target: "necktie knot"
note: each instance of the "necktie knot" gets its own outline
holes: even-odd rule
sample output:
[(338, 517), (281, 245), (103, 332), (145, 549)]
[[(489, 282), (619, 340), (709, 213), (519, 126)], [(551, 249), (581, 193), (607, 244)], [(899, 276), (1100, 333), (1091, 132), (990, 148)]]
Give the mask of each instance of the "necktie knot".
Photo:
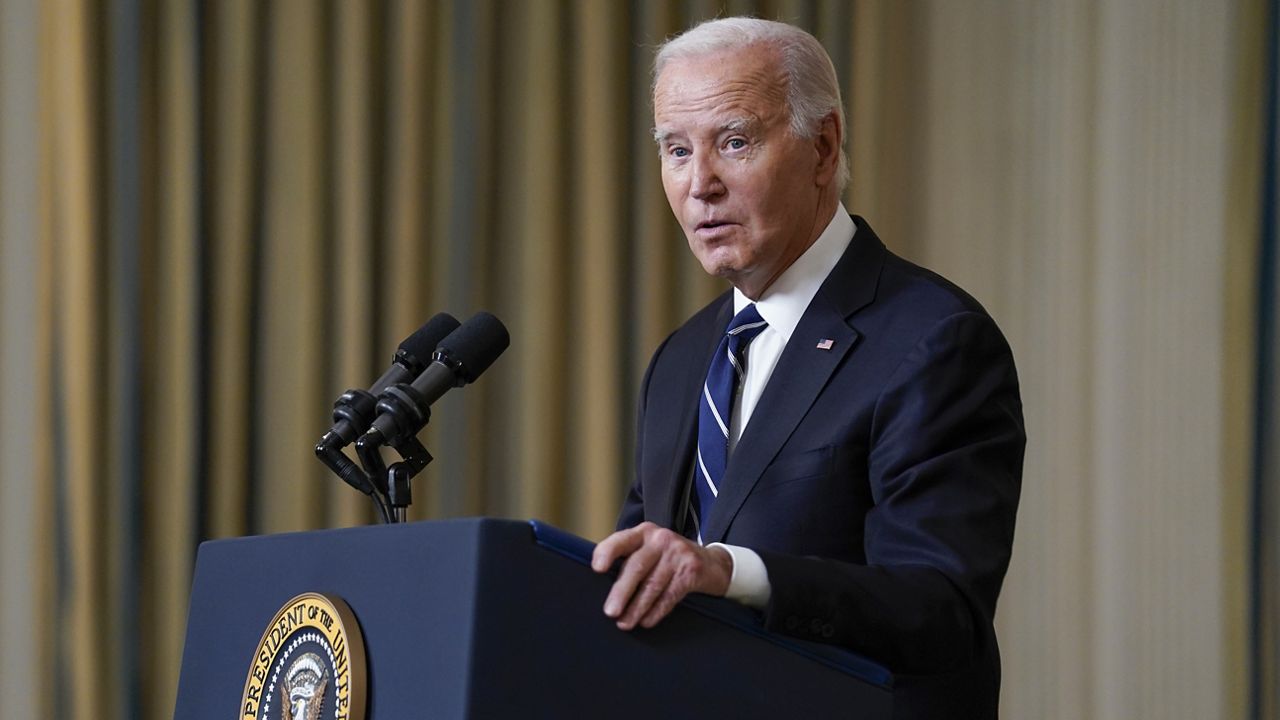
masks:
[(769, 325), (760, 315), (754, 304), (750, 304), (745, 307), (732, 318), (726, 330), (725, 346), (727, 358), (736, 375), (734, 382), (740, 382), (744, 371), (742, 360), (746, 345), (764, 330)]
[(748, 340), (761, 332), (767, 327), (767, 323), (762, 317), (754, 304), (750, 304), (745, 307), (732, 318), (726, 330), (726, 334), (732, 338), (736, 337)]

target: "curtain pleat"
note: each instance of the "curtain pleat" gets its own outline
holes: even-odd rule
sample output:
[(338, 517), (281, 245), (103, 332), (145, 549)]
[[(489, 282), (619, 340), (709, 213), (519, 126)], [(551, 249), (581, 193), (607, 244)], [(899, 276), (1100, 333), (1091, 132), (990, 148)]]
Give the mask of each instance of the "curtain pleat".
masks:
[[(1244, 624), (1252, 667), (1247, 683), (1251, 718), (1280, 718), (1280, 2), (1270, 0), (1248, 20), (1251, 31), (1263, 37), (1266, 49), (1265, 62), (1256, 70), (1266, 93), (1265, 116), (1243, 116), (1258, 122), (1264, 142), (1264, 165), (1243, 165), (1259, 173), (1262, 187), (1261, 240), (1256, 255), (1235, 254), (1232, 265), (1242, 286), (1249, 287), (1245, 280), (1252, 271), (1257, 280), (1258, 315), (1254, 318), (1257, 343), (1251, 358), (1256, 382), (1256, 396), (1239, 398), (1241, 404), (1252, 404), (1253, 432), (1240, 432), (1242, 444), (1245, 436), (1253, 439), (1251, 503), (1249, 620)], [(1232, 218), (1242, 223), (1256, 218), (1249, 195), (1237, 191), (1230, 194), (1239, 213)], [(1238, 153), (1245, 151), (1245, 138), (1255, 137), (1256, 126), (1244, 122), (1238, 128)], [(1233, 295), (1240, 301), (1249, 294), (1240, 290)], [(1228, 370), (1242, 371), (1243, 359)], [(1249, 185), (1243, 179), (1237, 176), (1238, 187)]]
[[(331, 115), (335, 119), (329, 137), (333, 154), (333, 175), (326, 199), (332, 209), (333, 249), (328, 263), (329, 291), (334, 299), (331, 319), (334, 335), (326, 351), (334, 365), (327, 387), (344, 389), (364, 387), (382, 370), (377, 365), (390, 357), (389, 351), (378, 354), (371, 351), (376, 345), (376, 255), (371, 240), (375, 230), (374, 218), (375, 206), (372, 160), (376, 149), (374, 103), (375, 87), (374, 19), (364, 4), (338, 2), (332, 21), (335, 59)], [(351, 526), (373, 521), (368, 502), (343, 483), (329, 483), (330, 525)]]
[(630, 327), (634, 336), (631, 346), (629, 386), (638, 385), (652, 352), (676, 325), (681, 304), (676, 291), (679, 268), (691, 263), (687, 248), (672, 237), (680, 237), (678, 225), (672, 216), (661, 186), (657, 149), (651, 133), (653, 126), (649, 78), (653, 49), (681, 27), (678, 4), (671, 2), (641, 3), (632, 10), (640, 41), (631, 51), (630, 124), (632, 129), (627, 138), (634, 164), (632, 187), (637, 190), (630, 196), (633, 239), (629, 251), (630, 272), (632, 280)]
[(107, 495), (102, 512), (109, 527), (104, 538), (108, 590), (99, 616), (107, 619), (109, 647), (119, 649), (111, 654), (111, 670), (107, 676), (108, 708), (126, 716), (140, 716), (145, 670), (136, 639), (144, 632), (138, 600), (144, 562), (141, 551), (144, 467), (142, 344), (142, 290), (139, 275), (144, 219), (141, 201), (144, 171), (138, 160), (143, 143), (143, 85), (141, 81), (143, 8), (137, 0), (121, 1), (108, 16), (100, 19), (108, 28), (104, 50), (100, 56), (110, 73), (103, 79), (105, 114), (105, 177), (103, 197), (105, 212), (106, 297), (102, 314), (106, 331), (103, 349), (107, 412), (112, 421), (106, 425), (106, 448), (96, 481), (102, 484)]
[[(55, 701), (66, 687), (59, 674), (63, 656), (57, 628), (61, 627), (59, 567), (66, 555), (57, 516), (58, 484), (54, 418), (58, 416), (53, 397), (54, 380), (53, 363), (42, 360), (55, 357), (53, 281), (57, 235), (54, 223), (61, 209), (55, 204), (57, 177), (52, 152), (57, 147), (53, 122), (58, 105), (51, 92), (38, 93), (38, 124), (47, 130), (39, 137), (41, 161), (38, 168), (38, 231), (35, 336), (35, 354), (43, 361), (35, 363), (33, 382), (37, 384), (33, 420), (37, 427), (32, 462), (37, 480), (34, 496), (34, 535), (42, 540), (35, 563), (35, 646), (32, 650), (36, 667), (35, 712), (49, 718), (59, 711)], [(39, 7), (39, 83), (42, 88), (51, 88), (57, 77), (53, 66), (55, 14), (50, 3)]]
[(428, 259), (437, 239), (430, 237), (427, 230), (432, 193), (438, 189), (431, 180), (430, 171), (434, 149), (429, 142), (433, 136), (433, 90), (439, 82), (434, 76), (436, 68), (437, 27), (434, 18), (439, 5), (406, 0), (390, 4), (387, 21), (389, 47), (387, 129), (382, 147), (388, 179), (384, 208), (387, 236), (380, 262), (379, 274), (381, 337), (395, 342), (406, 336), (421, 323), (428, 309), (429, 283), (424, 281), (430, 265)]
[(518, 304), (513, 307), (512, 325), (519, 330), (512, 340), (512, 356), (520, 358), (515, 383), (521, 392), (513, 409), (518, 422), (515, 432), (518, 483), (509, 489), (517, 497), (516, 514), (562, 522), (565, 501), (566, 449), (566, 311), (569, 294), (563, 271), (568, 260), (566, 211), (567, 153), (577, 151), (577, 137), (571, 147), (560, 114), (569, 97), (566, 82), (567, 43), (562, 41), (561, 30), (567, 26), (565, 7), (557, 3), (527, 3), (518, 26), (523, 37), (516, 57), (514, 109), (522, 119), (513, 132), (519, 138), (510, 170), (517, 182), (509, 198), (514, 207), (513, 223), (504, 229), (504, 238), (518, 269)]
[(309, 0), (286, 0), (270, 5), (266, 76), (266, 135), (259, 287), (258, 325), (254, 343), (257, 428), (255, 461), (261, 473), (255, 487), (261, 532), (275, 532), (316, 527), (328, 487), (311, 450), (325, 427), (329, 409), (323, 372), (332, 337), (325, 311), (327, 291), (323, 269), (328, 237), (322, 170), (329, 153), (323, 143), (327, 117), (324, 105), (322, 66), (322, 6)]
[(255, 193), (260, 187), (255, 174), (254, 125), (260, 73), (254, 42), (261, 16), (253, 0), (231, 0), (209, 4), (204, 11), (208, 29), (206, 91), (211, 107), (201, 112), (204, 142), (207, 238), (206, 296), (208, 301), (207, 445), (206, 523), (212, 537), (238, 536), (248, 532), (252, 521), (250, 502), (253, 473), (249, 419), (253, 409), (251, 389), (255, 271)]
[(87, 3), (65, 0), (46, 5), (45, 23), (52, 28), (42, 60), (49, 73), (50, 100), (43, 113), (48, 141), (44, 156), (49, 164), (50, 207), (43, 251), (50, 332), (48, 357), (53, 361), (49, 403), (52, 470), (52, 544), (56, 572), (48, 600), (52, 611), (46, 640), (53, 650), (54, 710), (85, 715), (94, 708), (109, 706), (104, 670), (109, 659), (105, 630), (96, 610), (106, 594), (102, 484), (96, 481), (105, 443), (100, 428), (104, 407), (96, 370), (102, 338), (96, 313), (103, 295), (98, 237), (101, 218), (97, 193), (98, 155), (93, 149), (94, 131), (92, 120), (98, 112), (92, 68), (99, 42), (92, 34), (92, 13)]
[(158, 69), (156, 81), (154, 176), (154, 231), (149, 259), (142, 266), (145, 323), (150, 326), (144, 363), (145, 452), (142, 524), (144, 531), (141, 612), (149, 621), (143, 634), (143, 647), (147, 649), (143, 681), (154, 686), (143, 695), (146, 712), (154, 717), (172, 706), (176, 690), (174, 668), (179, 665), (186, 620), (185, 606), (191, 578), (191, 559), (196, 543), (197, 493), (201, 477), (199, 441), (204, 415), (199, 400), (203, 366), (200, 336), (201, 267), (199, 245), (199, 160), (197, 103), (199, 46), (189, 41), (197, 27), (194, 4), (172, 1), (159, 4), (155, 29)]
[(573, 200), (568, 219), (573, 223), (569, 267), (572, 298), (567, 319), (567, 347), (588, 350), (570, 353), (567, 359), (569, 415), (568, 486), (575, 489), (563, 500), (564, 522), (583, 529), (593, 537), (604, 537), (611, 529), (620, 498), (617, 468), (623, 467), (620, 437), (599, 436), (593, 430), (614, 425), (623, 414), (622, 387), (618, 372), (626, 349), (623, 344), (626, 319), (618, 299), (622, 287), (623, 245), (609, 240), (623, 224), (627, 172), (631, 165), (625, 128), (628, 35), (621, 5), (580, 0), (574, 4), (571, 26), (576, 38), (570, 63), (574, 83), (568, 130), (571, 138), (569, 195)]
[[(439, 24), (439, 4), (404, 1), (389, 5), (386, 28), (388, 37), (387, 106), (385, 139), (381, 146), (385, 159), (388, 182), (383, 208), (387, 233), (375, 285), (381, 292), (379, 307), (381, 325), (380, 342), (389, 348), (407, 336), (427, 318), (439, 311), (458, 315), (460, 310), (433, 303), (436, 268), (435, 252), (447, 243), (430, 232), (435, 210), (433, 198), (436, 192), (448, 192), (447, 183), (437, 183), (432, 173), (437, 154), (442, 150), (434, 144), (437, 122), (436, 105), (446, 100), (437, 94), (443, 79), (437, 77), (445, 37)], [(424, 518), (426, 493), (420, 491), (426, 476), (419, 480), (412, 518)], [(384, 368), (390, 356), (379, 354), (376, 365)], [(424, 436), (424, 445), (432, 446), (428, 436)]]
[[(472, 238), (453, 234), (454, 215), (465, 198), (473, 197), (479, 188), (469, 187), (467, 174), (459, 166), (472, 167), (460, 135), (458, 104), (463, 102), (463, 90), (474, 82), (461, 75), (470, 69), (470, 63), (459, 56), (471, 41), (463, 26), (466, 14), (474, 10), (457, 4), (443, 3), (434, 6), (431, 21), (432, 38), (427, 49), (432, 70), (423, 103), (426, 118), (424, 181), (417, 189), (417, 201), (425, 215), (416, 237), (405, 239), (424, 252), (410, 281), (419, 288), (418, 305), (406, 309), (411, 315), (422, 316), (428, 307), (446, 310), (463, 322), (476, 309), (464, 298), (467, 273), (458, 269), (456, 264), (466, 258)], [(458, 513), (459, 484), (441, 479), (466, 476), (458, 462), (465, 456), (441, 452), (449, 460), (434, 464), (421, 475), (414, 498), (414, 519), (436, 518)], [(462, 448), (467, 440), (454, 429), (466, 422), (461, 394), (441, 402), (421, 439), (428, 449)], [(475, 120), (468, 116), (461, 123)]]

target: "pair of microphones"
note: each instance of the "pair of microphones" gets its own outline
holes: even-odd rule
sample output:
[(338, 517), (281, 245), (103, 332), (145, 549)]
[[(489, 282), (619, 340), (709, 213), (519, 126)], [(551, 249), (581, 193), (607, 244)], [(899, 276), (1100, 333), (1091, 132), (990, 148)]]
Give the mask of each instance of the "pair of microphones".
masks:
[[(346, 483), (372, 498), (385, 522), (403, 521), (411, 499), (408, 481), (431, 461), (431, 456), (415, 437), (429, 422), (432, 405), (449, 390), (472, 383), (509, 347), (509, 332), (497, 317), (481, 311), (462, 324), (446, 312), (435, 315), (399, 345), (388, 369), (367, 389), (348, 389), (334, 402), (333, 425), (314, 447), (317, 457)], [(388, 468), (382, 459), (381, 448), (389, 446), (403, 458)], [(352, 462), (343, 449), (354, 442), (361, 465)]]

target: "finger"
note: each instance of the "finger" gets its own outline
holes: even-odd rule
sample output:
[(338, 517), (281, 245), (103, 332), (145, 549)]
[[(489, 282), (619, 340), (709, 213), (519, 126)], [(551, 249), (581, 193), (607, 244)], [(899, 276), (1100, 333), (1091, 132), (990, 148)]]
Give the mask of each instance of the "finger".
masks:
[(670, 586), (674, 572), (672, 563), (668, 562), (668, 556), (663, 555), (649, 574), (640, 584), (617, 623), (618, 628), (625, 630), (633, 629), (643, 618), (647, 617), (653, 605), (670, 592)]
[(592, 555), (591, 566), (594, 571), (601, 573), (608, 571), (619, 558), (629, 555), (637, 550), (643, 543), (643, 535), (645, 526), (651, 524), (646, 522), (640, 525), (613, 533), (596, 545)]
[(682, 600), (700, 584), (701, 577), (708, 567), (706, 550), (697, 546), (681, 548), (680, 552), (671, 557), (667, 567), (670, 573), (662, 593), (654, 601), (638, 621), (642, 627), (652, 628), (668, 615), (675, 607)]
[(606, 615), (613, 618), (619, 618), (629, 603), (638, 586), (647, 578), (653, 568), (657, 563), (661, 552), (651, 547), (643, 547), (627, 557), (617, 579), (614, 583), (606, 600), (604, 610)]
[(665, 618), (690, 592), (701, 592), (723, 596), (732, 574), (732, 558), (724, 548), (703, 548), (691, 545), (681, 547), (679, 552), (664, 556), (664, 565), (670, 572), (664, 588), (638, 622), (642, 627), (652, 628)]
[(664, 619), (688, 593), (670, 585), (655, 601), (640, 620), (638, 624), (645, 629), (651, 629)]

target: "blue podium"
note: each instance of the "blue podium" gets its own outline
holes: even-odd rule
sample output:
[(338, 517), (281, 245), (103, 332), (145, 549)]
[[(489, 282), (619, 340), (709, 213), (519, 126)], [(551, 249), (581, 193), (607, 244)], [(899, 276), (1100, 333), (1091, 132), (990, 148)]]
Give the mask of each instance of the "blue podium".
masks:
[[(657, 629), (622, 632), (601, 611), (612, 579), (589, 570), (591, 543), (540, 523), (487, 519), (464, 519), (218, 540), (201, 544), (197, 558), (175, 717), (188, 720), (291, 716), (286, 704), (320, 703), (321, 693), (330, 698), (318, 717), (381, 720), (420, 718), (769, 718), (790, 717), (879, 719), (890, 717), (892, 679), (886, 669), (849, 652), (765, 633), (755, 612), (723, 599), (691, 595)], [(332, 699), (344, 681), (320, 669), (325, 651), (304, 652), (306, 638), (322, 641), (329, 613), (297, 599), (308, 592), (342, 600), (357, 631), (340, 642), (362, 645), (338, 649), (368, 669), (363, 698), (346, 687), (348, 707), (336, 708)], [(310, 615), (317, 632), (288, 635)]]

